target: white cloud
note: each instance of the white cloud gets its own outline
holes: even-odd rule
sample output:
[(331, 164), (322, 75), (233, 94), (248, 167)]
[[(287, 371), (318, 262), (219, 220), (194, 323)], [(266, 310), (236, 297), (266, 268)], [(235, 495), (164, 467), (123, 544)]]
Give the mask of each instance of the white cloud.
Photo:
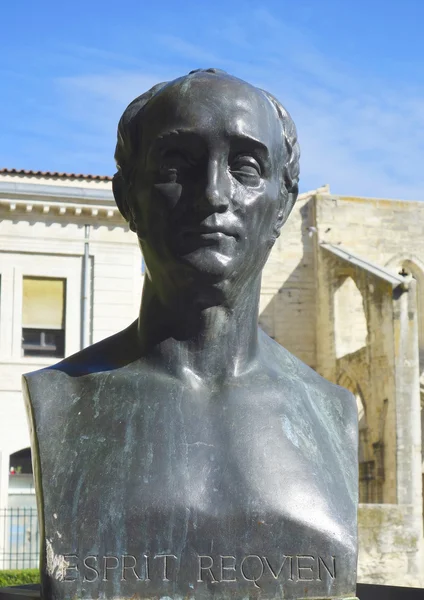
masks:
[(61, 122), (66, 124), (61, 134), (61, 141), (66, 152), (62, 152), (63, 160), (72, 163), (83, 164), (82, 171), (101, 174), (110, 173), (114, 170), (113, 157), (116, 139), (116, 130), (119, 119), (126, 106), (136, 97), (163, 79), (156, 75), (117, 71), (106, 75), (86, 75), (71, 77), (64, 77), (56, 79), (57, 93), (60, 100)]
[(336, 193), (424, 200), (424, 172), (422, 165), (424, 150), (424, 120), (422, 112), (410, 108), (421, 99), (405, 91), (397, 94), (387, 86), (371, 91), (361, 88), (358, 83), (356, 95), (352, 96), (341, 90), (330, 93), (326, 90), (310, 88), (299, 94), (295, 87), (290, 92), (287, 103), (298, 125), (301, 146), (303, 150), (302, 169), (306, 187), (311, 187), (319, 176), (319, 183), (328, 182)]
[(376, 77), (370, 78), (357, 73), (350, 65), (341, 64), (337, 59), (322, 55), (303, 32), (280, 22), (266, 11), (262, 10), (254, 16), (262, 19), (262, 24), (266, 29), (263, 33), (268, 45), (279, 49), (274, 55), (272, 68), (265, 65), (256, 83), (275, 94), (290, 111), (297, 125), (302, 152), (301, 167), (301, 183), (303, 189), (309, 189), (328, 182), (333, 191), (339, 194), (424, 200), (424, 171), (422, 164), (424, 157), (424, 90)]

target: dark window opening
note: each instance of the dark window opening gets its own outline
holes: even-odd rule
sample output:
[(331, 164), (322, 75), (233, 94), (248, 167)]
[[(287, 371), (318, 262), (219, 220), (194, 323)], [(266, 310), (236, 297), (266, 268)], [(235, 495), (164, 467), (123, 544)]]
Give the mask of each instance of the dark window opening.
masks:
[(24, 356), (35, 356), (58, 357), (64, 357), (64, 344), (65, 338), (63, 330), (43, 330), (39, 329), (23, 328), (22, 331), (22, 346)]
[(33, 472), (32, 467), (31, 450), (30, 448), (26, 448), (10, 455), (9, 464), (9, 471), (11, 475), (19, 474), (24, 475), (32, 474)]

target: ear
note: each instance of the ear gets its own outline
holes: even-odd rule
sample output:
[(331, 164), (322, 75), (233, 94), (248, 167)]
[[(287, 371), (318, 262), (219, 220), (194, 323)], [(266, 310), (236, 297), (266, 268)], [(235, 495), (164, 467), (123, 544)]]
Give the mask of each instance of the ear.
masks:
[(128, 189), (122, 174), (118, 171), (114, 176), (112, 182), (112, 188), (116, 204), (120, 212), (123, 217), (128, 223), (131, 230), (135, 232), (136, 231), (132, 213), (129, 206), (127, 198), (128, 198)]
[(296, 202), (298, 195), (298, 185), (296, 184), (291, 187), (290, 192), (282, 191), (281, 205), (279, 210), (275, 227), (276, 236), (279, 236), (281, 228), (285, 223), (293, 208)]

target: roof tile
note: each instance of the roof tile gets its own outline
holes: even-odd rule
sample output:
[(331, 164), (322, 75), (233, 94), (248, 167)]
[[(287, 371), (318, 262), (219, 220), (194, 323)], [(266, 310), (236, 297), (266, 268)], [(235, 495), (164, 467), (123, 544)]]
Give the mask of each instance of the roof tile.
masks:
[(0, 175), (21, 175), (39, 177), (49, 177), (53, 178), (74, 179), (79, 179), (101, 181), (112, 181), (113, 177), (106, 175), (102, 175), (82, 174), (61, 172), (41, 171), (28, 170), (20, 169), (16, 169), (0, 168)]

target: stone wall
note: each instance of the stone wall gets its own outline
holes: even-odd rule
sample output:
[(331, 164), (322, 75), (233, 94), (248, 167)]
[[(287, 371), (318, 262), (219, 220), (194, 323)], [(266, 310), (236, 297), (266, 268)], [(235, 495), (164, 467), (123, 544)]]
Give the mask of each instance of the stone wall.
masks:
[(317, 193), (316, 198), (317, 229), (320, 241), (335, 244), (340, 244), (346, 247), (371, 261), (384, 266), (396, 256), (409, 256), (413, 261), (415, 256), (422, 261), (424, 256), (424, 202), (384, 200), (365, 198), (342, 197), (329, 194)]
[(415, 277), (418, 283), (419, 327), (420, 336), (422, 385), (424, 386), (424, 202), (405, 201), (339, 196), (328, 193), (323, 193), (318, 190), (315, 200), (317, 237), (320, 242), (327, 242), (335, 245), (340, 244), (370, 261), (397, 272), (403, 267)]
[[(355, 391), (360, 390), (366, 411), (368, 460), (374, 460), (380, 488), (370, 501), (389, 503), (382, 505), (362, 505), (359, 512), (359, 581), (404, 586), (422, 586), (423, 559), (421, 458), (419, 450), (422, 446), (420, 426), (419, 372), (419, 342), (422, 347), (423, 318), (422, 309), (423, 285), (423, 264), (419, 258), (424, 256), (424, 203), (344, 198), (323, 194), (316, 196), (316, 273), (318, 284), (317, 337), (317, 368), (327, 377)], [(362, 297), (367, 326), (366, 345), (343, 355), (337, 355), (335, 326), (344, 327), (334, 314), (334, 292), (346, 277), (352, 277)], [(319, 248), (322, 241), (344, 248), (364, 259), (363, 271), (347, 269)], [(397, 276), (402, 268), (418, 282), (410, 282), (407, 292), (400, 286), (392, 288), (385, 281), (366, 271), (366, 262), (383, 267)], [(350, 339), (346, 327), (340, 333), (344, 348), (359, 337), (357, 329)], [(348, 318), (347, 326), (363, 328), (354, 311)], [(359, 305), (352, 296), (353, 304)]]
[(263, 272), (260, 305), (260, 325), (268, 334), (311, 367), (316, 367), (315, 307), (316, 287), (315, 276), (313, 232), (310, 228), (315, 224), (313, 195), (305, 194), (300, 197), (274, 246)]
[[(361, 472), (361, 498), (367, 502), (397, 502), (396, 478), (396, 392), (392, 285), (364, 269), (355, 266), (343, 260), (324, 248), (317, 247), (318, 304), (319, 308), (316, 326), (318, 344), (317, 369), (323, 376), (349, 389), (360, 400), (365, 412), (361, 425), (361, 441), (363, 445)], [(338, 300), (337, 294), (346, 281), (351, 281), (355, 290), (351, 314), (344, 305), (344, 321), (335, 318)], [(355, 346), (349, 347), (348, 330), (358, 328), (352, 336)], [(344, 343), (338, 347), (348, 351), (344, 354), (338, 353), (337, 340), (339, 335)], [(362, 312), (359, 311), (357, 295), (361, 298)], [(357, 347), (360, 337), (364, 345)], [(349, 297), (344, 300), (349, 305)]]
[(421, 542), (416, 533), (416, 520), (413, 507), (409, 505), (359, 505), (358, 519), (359, 537), (360, 542), (359, 549), (358, 582), (367, 583), (417, 587), (424, 586), (424, 578), (422, 573), (416, 571), (415, 566), (417, 559), (421, 560)]

